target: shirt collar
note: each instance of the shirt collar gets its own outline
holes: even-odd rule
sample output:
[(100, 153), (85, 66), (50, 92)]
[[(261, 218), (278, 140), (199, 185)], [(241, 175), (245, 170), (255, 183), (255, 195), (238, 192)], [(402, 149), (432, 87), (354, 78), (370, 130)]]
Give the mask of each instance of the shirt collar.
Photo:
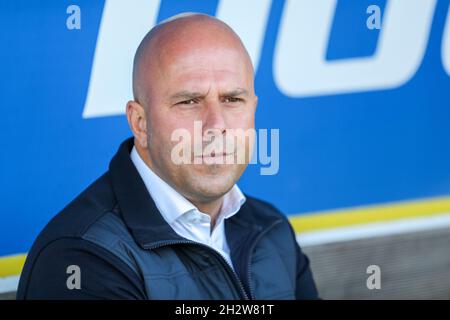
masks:
[[(184, 214), (191, 211), (200, 212), (194, 205), (155, 173), (148, 167), (138, 153), (135, 147), (133, 146), (130, 157), (143, 181), (156, 206), (165, 220), (170, 224), (174, 222)], [(237, 213), (246, 200), (246, 198), (236, 184), (223, 196), (223, 201), (219, 215), (220, 220), (228, 218)]]

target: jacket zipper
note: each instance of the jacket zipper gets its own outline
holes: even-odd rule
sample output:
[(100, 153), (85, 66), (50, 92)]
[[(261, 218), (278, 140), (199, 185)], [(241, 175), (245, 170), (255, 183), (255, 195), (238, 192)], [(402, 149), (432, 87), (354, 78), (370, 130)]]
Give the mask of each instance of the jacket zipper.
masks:
[(232, 277), (238, 285), (238, 289), (245, 300), (250, 300), (239, 277), (228, 262), (223, 258), (221, 254), (220, 254), (210, 247), (201, 243), (193, 241), (187, 240), (171, 240), (169, 241), (164, 241), (151, 245), (145, 245), (144, 248), (147, 249), (153, 249), (160, 248), (166, 246), (178, 244), (187, 244), (196, 245), (204, 248), (208, 251), (212, 252), (214, 256), (218, 259)]
[(196, 245), (204, 248), (208, 251), (212, 252), (213, 254), (221, 263), (236, 282), (238, 284), (239, 290), (241, 294), (245, 300), (253, 300), (254, 298), (253, 288), (251, 284), (251, 267), (251, 259), (252, 253), (257, 243), (261, 237), (273, 228), (273, 227), (282, 222), (282, 220), (277, 220), (268, 227), (255, 238), (251, 245), (251, 249), (247, 258), (247, 279), (249, 290), (250, 298), (246, 292), (243, 284), (239, 277), (230, 264), (224, 258), (221, 254), (217, 252), (212, 248), (204, 244), (198, 242), (187, 240), (176, 240), (164, 241), (156, 243), (152, 245), (145, 245), (144, 248), (147, 249), (154, 249), (159, 248), (170, 245), (181, 244), (187, 244)]

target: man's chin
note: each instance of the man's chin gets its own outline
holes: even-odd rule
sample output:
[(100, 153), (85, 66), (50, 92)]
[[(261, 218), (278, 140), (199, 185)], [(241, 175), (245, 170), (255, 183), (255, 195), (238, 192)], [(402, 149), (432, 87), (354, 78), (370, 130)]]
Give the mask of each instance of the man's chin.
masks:
[(185, 188), (190, 190), (191, 195), (197, 195), (204, 198), (215, 199), (224, 195), (231, 189), (240, 177), (245, 169), (246, 165), (209, 165), (204, 164), (200, 165), (195, 165), (183, 174), (185, 183)]
[(209, 174), (204, 175), (196, 175), (191, 181), (194, 183), (189, 183), (190, 185), (191, 193), (195, 194), (201, 198), (214, 200), (222, 196), (228, 192), (234, 185), (235, 181), (230, 174), (225, 175)]

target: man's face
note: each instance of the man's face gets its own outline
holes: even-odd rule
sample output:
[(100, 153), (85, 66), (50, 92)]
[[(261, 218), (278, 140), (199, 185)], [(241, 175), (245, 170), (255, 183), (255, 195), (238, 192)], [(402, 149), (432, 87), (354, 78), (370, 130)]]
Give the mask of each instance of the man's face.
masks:
[[(187, 198), (202, 201), (215, 199), (225, 194), (241, 176), (248, 164), (236, 163), (237, 158), (229, 153), (246, 152), (247, 157), (251, 153), (253, 141), (248, 139), (244, 149), (239, 149), (239, 142), (233, 150), (223, 150), (234, 163), (219, 164), (209, 157), (202, 156), (194, 158), (195, 143), (205, 152), (205, 141), (194, 141), (194, 123), (201, 120), (201, 132), (203, 137), (212, 129), (223, 134), (220, 138), (224, 138), (232, 129), (241, 129), (245, 130), (254, 128), (254, 118), (257, 99), (254, 93), (253, 80), (253, 72), (241, 50), (224, 45), (201, 45), (194, 49), (176, 45), (163, 51), (159, 58), (158, 71), (150, 75), (152, 81), (147, 92), (146, 107), (148, 150), (152, 167), (157, 173)], [(191, 142), (191, 160), (203, 162), (200, 164), (174, 164), (172, 150), (180, 142), (171, 138), (174, 131), (183, 128), (190, 132)], [(222, 145), (226, 145), (225, 138)]]

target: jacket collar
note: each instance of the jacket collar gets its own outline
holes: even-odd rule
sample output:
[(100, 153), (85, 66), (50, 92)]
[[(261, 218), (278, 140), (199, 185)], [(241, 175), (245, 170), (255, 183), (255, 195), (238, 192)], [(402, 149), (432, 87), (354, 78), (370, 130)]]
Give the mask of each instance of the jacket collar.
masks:
[[(183, 240), (187, 240), (178, 235), (163, 218), (156, 206), (130, 157), (130, 153), (134, 145), (133, 138), (129, 138), (122, 143), (118, 151), (110, 162), (109, 171), (112, 186), (120, 208), (123, 220), (131, 232), (136, 242), (142, 247), (150, 247), (158, 243)], [(282, 218), (271, 215), (258, 214), (249, 201), (246, 201), (238, 212), (233, 216), (225, 221), (225, 228), (231, 251), (235, 244), (244, 243), (243, 240), (250, 234), (257, 234)]]

